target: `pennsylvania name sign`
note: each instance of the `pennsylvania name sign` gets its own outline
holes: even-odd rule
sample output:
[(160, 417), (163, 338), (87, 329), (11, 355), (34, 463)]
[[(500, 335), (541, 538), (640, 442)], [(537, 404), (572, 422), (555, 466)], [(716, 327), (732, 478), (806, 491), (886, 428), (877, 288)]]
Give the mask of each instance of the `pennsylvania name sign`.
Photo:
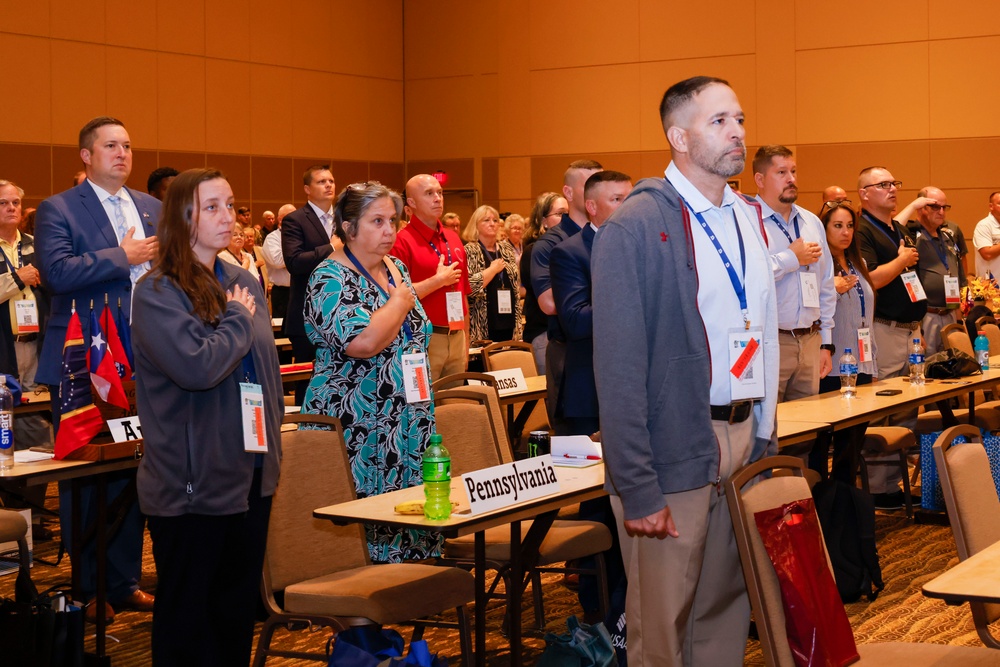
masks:
[(557, 493), (560, 487), (550, 454), (468, 473), (462, 476), (463, 484), (469, 498), (471, 513), (474, 515)]

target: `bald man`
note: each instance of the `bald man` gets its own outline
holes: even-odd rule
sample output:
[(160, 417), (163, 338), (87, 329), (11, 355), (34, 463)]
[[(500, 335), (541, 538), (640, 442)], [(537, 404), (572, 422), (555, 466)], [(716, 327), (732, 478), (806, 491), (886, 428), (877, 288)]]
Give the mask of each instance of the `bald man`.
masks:
[(405, 202), (411, 213), (410, 223), (398, 233), (395, 244), (390, 254), (400, 259), (408, 268), (413, 286), (433, 327), (428, 353), (432, 380), (466, 370), (468, 359), (468, 311), (467, 298), (471, 291), (468, 276), (467, 259), (463, 243), (455, 231), (442, 225), (440, 218), (443, 212), (444, 198), (441, 184), (430, 174), (417, 174), (406, 183)]

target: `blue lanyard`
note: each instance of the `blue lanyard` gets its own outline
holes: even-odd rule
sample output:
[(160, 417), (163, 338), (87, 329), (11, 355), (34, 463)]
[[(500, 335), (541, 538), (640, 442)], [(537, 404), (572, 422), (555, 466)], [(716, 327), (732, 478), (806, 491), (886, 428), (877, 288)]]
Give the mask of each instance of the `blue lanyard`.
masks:
[[(347, 257), (367, 280), (376, 287), (381, 294), (388, 300), (389, 294), (371, 275), (361, 264), (345, 244), (344, 250)], [(412, 329), (408, 320), (408, 314), (404, 317), (403, 324), (403, 329), (408, 343), (413, 342), (413, 336)], [(388, 267), (383, 265), (385, 269), (387, 278), (390, 285), (394, 287), (396, 286)]]
[(876, 228), (880, 231), (897, 247), (902, 237), (892, 224), (888, 225), (896, 234), (896, 237), (891, 236), (884, 225), (881, 222), (874, 219), (865, 211), (862, 215)]
[(861, 310), (862, 327), (865, 327), (865, 299), (864, 290), (862, 284), (863, 279), (853, 266), (851, 262), (845, 258), (850, 274), (858, 278), (855, 287), (859, 297)]
[(794, 209), (792, 209), (794, 229), (795, 231), (795, 240), (791, 237), (777, 213), (773, 213), (771, 217), (775, 221), (776, 225), (785, 236), (790, 244), (796, 240), (801, 236), (798, 221), (798, 217)]
[(694, 211), (685, 199), (685, 203), (694, 215), (714, 245), (726, 269), (735, 292), (740, 304), (741, 311), (746, 329), (750, 328), (748, 305), (744, 284), (746, 272), (746, 259), (744, 243), (739, 223), (733, 210), (733, 217), (738, 237), (743, 275), (743, 280), (740, 278), (723, 248), (701, 213)]
[[(441, 235), (443, 240), (445, 244), (447, 255), (447, 260), (446, 260), (449, 265), (453, 263), (451, 249), (443, 230), (441, 230)], [(432, 248), (439, 258), (442, 257), (442, 254), (435, 245), (429, 238), (427, 241), (430, 247)]]

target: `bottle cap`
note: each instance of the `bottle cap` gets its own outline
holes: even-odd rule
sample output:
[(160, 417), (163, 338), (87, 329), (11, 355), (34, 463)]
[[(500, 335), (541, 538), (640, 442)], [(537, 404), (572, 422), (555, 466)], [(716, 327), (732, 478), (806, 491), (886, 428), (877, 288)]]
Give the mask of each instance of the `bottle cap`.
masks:
[(430, 436), (430, 444), (432, 445), (436, 444), (440, 445), (443, 440), (442, 435), (435, 433)]
[(844, 353), (845, 355), (853, 353), (852, 352), (852, 348), (846, 347)]

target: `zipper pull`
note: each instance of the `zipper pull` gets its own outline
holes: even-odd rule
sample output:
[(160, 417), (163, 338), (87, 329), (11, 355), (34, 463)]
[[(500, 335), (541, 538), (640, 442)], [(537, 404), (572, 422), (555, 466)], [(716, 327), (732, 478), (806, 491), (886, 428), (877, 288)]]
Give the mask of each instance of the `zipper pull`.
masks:
[(193, 489), (192, 484), (191, 482), (188, 482), (186, 486), (186, 491), (189, 495), (193, 493)]

